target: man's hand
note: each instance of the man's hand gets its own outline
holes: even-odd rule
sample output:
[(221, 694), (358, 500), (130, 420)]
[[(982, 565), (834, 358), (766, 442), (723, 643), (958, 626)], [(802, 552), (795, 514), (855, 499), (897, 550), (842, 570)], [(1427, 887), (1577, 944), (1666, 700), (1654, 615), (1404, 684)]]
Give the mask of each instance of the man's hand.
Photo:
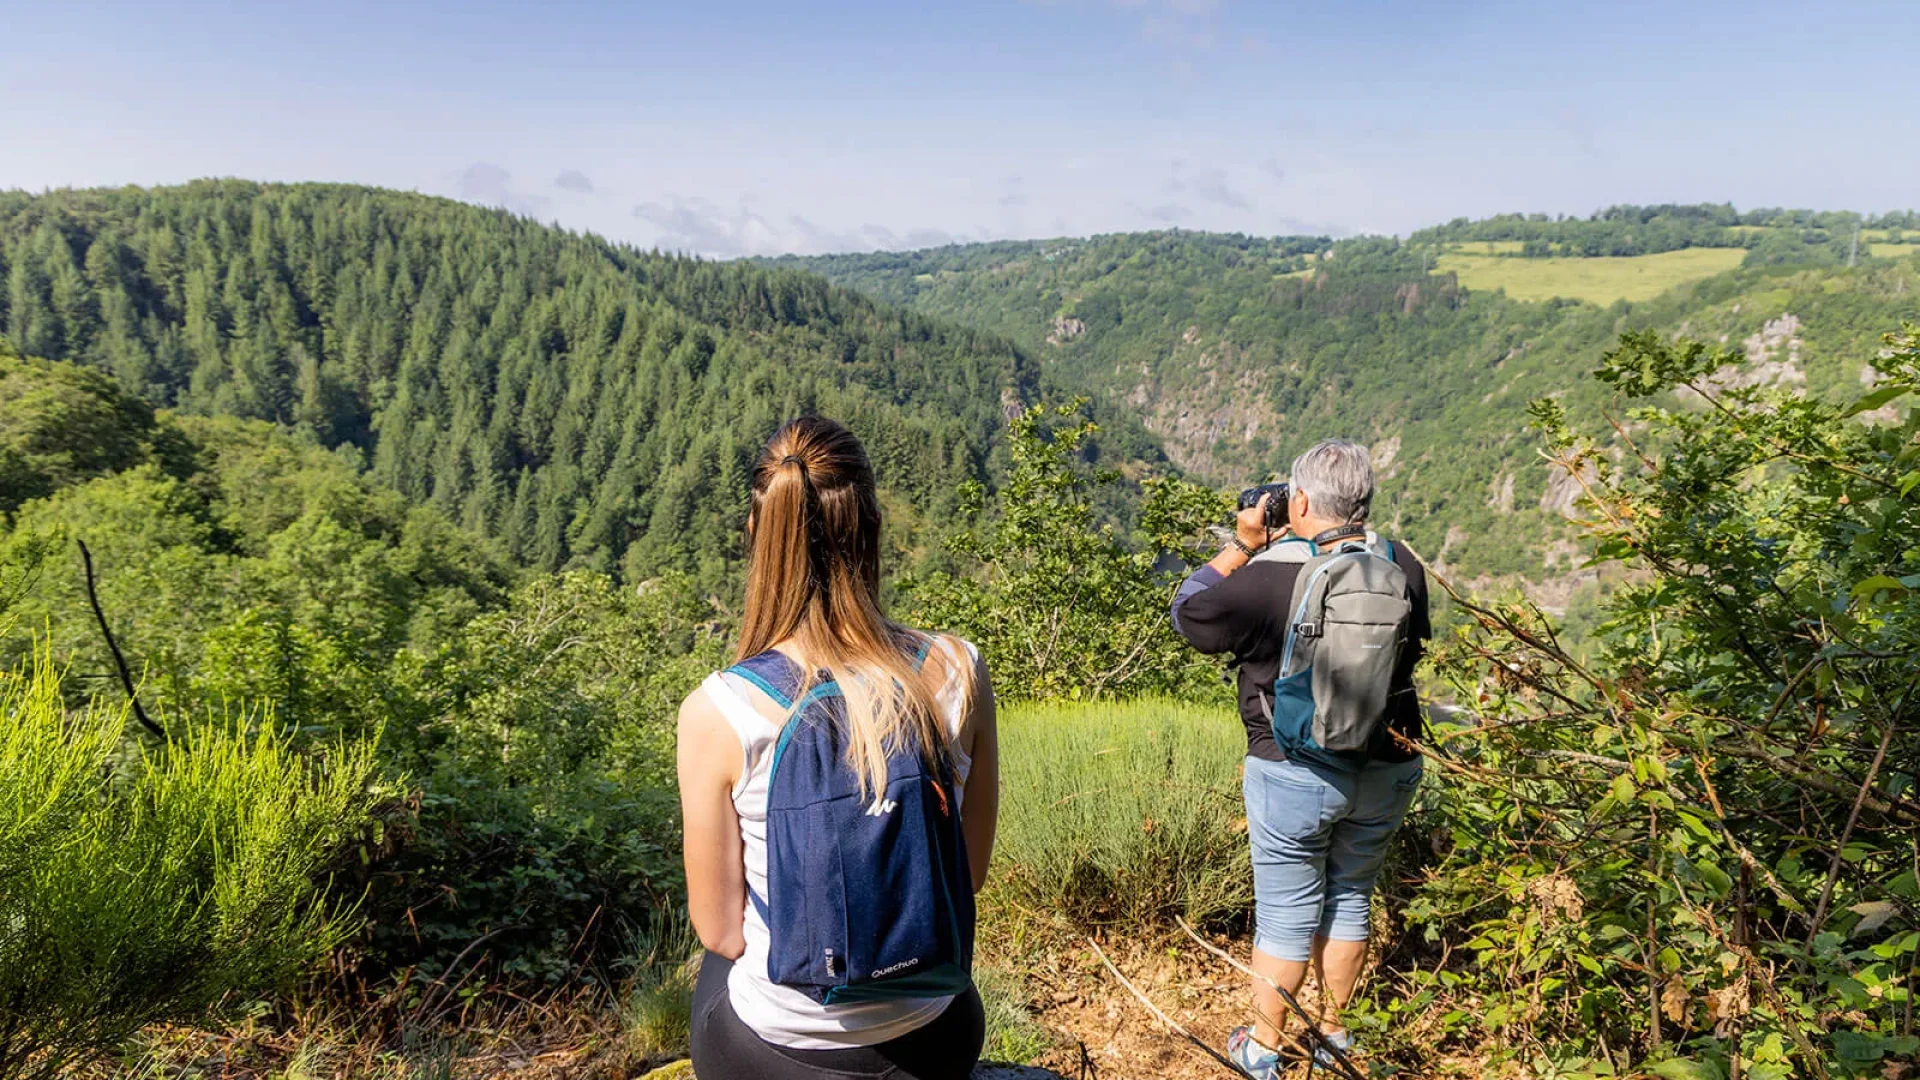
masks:
[(1270, 492), (1262, 495), (1256, 505), (1239, 510), (1236, 515), (1235, 530), (1236, 536), (1247, 548), (1258, 551), (1280, 535), (1267, 527), (1267, 507), (1272, 496)]
[(1223, 577), (1233, 573), (1249, 561), (1251, 552), (1256, 552), (1284, 534), (1285, 530), (1269, 530), (1266, 523), (1266, 510), (1271, 493), (1262, 495), (1257, 504), (1238, 511), (1235, 520), (1235, 538), (1245, 549), (1230, 543), (1207, 564)]

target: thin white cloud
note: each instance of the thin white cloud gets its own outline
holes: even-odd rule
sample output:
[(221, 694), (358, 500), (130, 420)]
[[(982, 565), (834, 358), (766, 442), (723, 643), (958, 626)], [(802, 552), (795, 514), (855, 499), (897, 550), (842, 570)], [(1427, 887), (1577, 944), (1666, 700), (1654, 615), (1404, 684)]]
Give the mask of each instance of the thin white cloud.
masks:
[(986, 237), (982, 235), (958, 234), (934, 228), (913, 228), (899, 230), (871, 223), (850, 227), (825, 226), (803, 216), (770, 217), (754, 210), (746, 199), (732, 210), (701, 198), (672, 196), (663, 201), (651, 201), (634, 206), (631, 215), (654, 229), (652, 247), (721, 259), (784, 254), (817, 254), (927, 248)]
[(1233, 210), (1247, 211), (1255, 208), (1254, 200), (1229, 181), (1227, 169), (1217, 166), (1207, 166), (1191, 170), (1184, 161), (1177, 159), (1171, 163), (1168, 176), (1162, 187), (1163, 192), (1170, 195), (1189, 195), (1201, 201)]
[(554, 182), (556, 187), (572, 192), (582, 194), (592, 194), (595, 190), (593, 182), (583, 172), (573, 169), (566, 169), (561, 171)]
[[(1042, 7), (1083, 6), (1111, 11), (1135, 19), (1142, 39), (1166, 49), (1170, 70), (1183, 77), (1194, 74), (1199, 56), (1215, 49), (1227, 33), (1226, 0), (1027, 0)], [(1244, 45), (1259, 39), (1242, 34), (1235, 38)]]
[(495, 163), (482, 161), (473, 163), (462, 173), (458, 186), (458, 198), (485, 206), (501, 208), (522, 216), (541, 217), (545, 215), (549, 202), (547, 198), (520, 191), (513, 186), (510, 171)]

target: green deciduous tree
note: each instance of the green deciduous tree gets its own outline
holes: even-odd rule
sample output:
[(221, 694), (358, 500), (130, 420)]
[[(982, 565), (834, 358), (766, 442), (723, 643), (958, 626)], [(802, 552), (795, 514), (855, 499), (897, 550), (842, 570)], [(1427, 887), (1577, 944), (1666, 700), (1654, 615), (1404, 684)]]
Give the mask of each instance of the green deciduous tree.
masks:
[(1224, 498), (1175, 479), (1148, 482), (1143, 520), (1153, 534), (1138, 544), (1101, 515), (1097, 498), (1120, 480), (1116, 472), (1089, 468), (1077, 457), (1096, 430), (1077, 403), (1030, 411), (1009, 424), (1011, 469), (989, 515), (982, 487), (969, 490), (976, 527), (951, 539), (949, 548), (968, 565), (959, 573), (942, 572), (903, 582), (915, 620), (923, 626), (968, 637), (981, 648), (999, 694), (1012, 699), (1111, 698), (1153, 693), (1192, 694), (1220, 684), (1218, 665), (1194, 654), (1172, 632), (1167, 611), (1178, 576), (1161, 568), (1162, 552), (1187, 554), (1200, 527), (1226, 519)]

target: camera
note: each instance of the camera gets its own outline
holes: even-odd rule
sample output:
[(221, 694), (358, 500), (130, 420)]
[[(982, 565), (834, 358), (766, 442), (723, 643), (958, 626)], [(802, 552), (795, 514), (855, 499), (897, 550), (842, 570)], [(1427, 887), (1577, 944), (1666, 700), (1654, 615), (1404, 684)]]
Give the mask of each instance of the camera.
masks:
[(1290, 483), (1279, 482), (1258, 485), (1242, 491), (1239, 496), (1237, 510), (1256, 506), (1263, 495), (1272, 495), (1266, 507), (1266, 527), (1271, 530), (1285, 529), (1289, 522)]

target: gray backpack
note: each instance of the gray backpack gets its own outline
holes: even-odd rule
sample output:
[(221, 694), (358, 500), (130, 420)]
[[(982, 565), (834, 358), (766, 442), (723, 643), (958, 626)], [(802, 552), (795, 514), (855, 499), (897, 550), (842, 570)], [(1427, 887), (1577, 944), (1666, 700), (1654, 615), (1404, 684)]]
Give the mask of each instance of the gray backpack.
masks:
[(1406, 574), (1394, 560), (1392, 542), (1369, 543), (1370, 537), (1347, 539), (1325, 552), (1315, 548), (1300, 568), (1289, 603), (1281, 659), (1270, 702), (1262, 698), (1278, 749), (1289, 759), (1309, 761), (1343, 771), (1356, 771), (1369, 760), (1368, 750), (1387, 713), (1392, 679), (1407, 636), (1411, 611)]

